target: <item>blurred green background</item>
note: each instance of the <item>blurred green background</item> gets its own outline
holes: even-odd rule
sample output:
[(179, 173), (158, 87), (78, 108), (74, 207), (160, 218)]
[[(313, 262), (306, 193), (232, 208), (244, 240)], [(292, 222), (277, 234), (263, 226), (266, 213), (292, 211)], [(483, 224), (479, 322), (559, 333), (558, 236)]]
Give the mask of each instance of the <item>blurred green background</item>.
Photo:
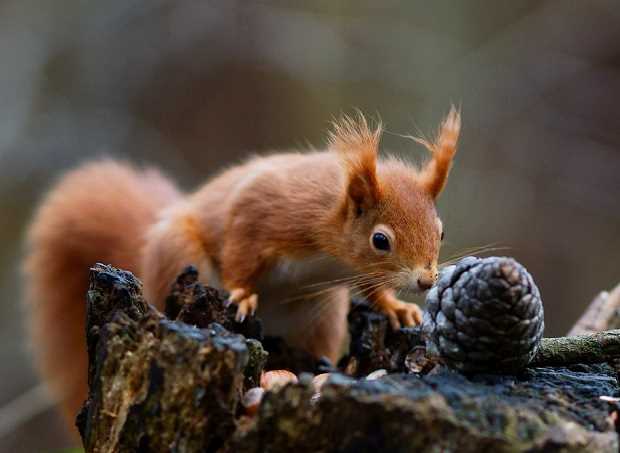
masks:
[(496, 253), (515, 255), (533, 274), (543, 294), (548, 335), (563, 335), (595, 294), (620, 282), (620, 108), (620, 9), (616, 0), (567, 1), (516, 0), (433, 1), (271, 1), (109, 0), (105, 2), (78, 0), (1, 0), (0, 5), (0, 425), (0, 451), (42, 451), (73, 445), (32, 372), (20, 305), (19, 261), (25, 228), (38, 200), (62, 171), (102, 153), (161, 166), (188, 191), (222, 167), (251, 152), (324, 145), (329, 119), (357, 107), (372, 115), (380, 115), (387, 126), (383, 147), (419, 161), (425, 152), (399, 135), (433, 131), (452, 101), (463, 106), (464, 129), (454, 171), (439, 204), (446, 231), (445, 258), (466, 248), (494, 244), (511, 248)]

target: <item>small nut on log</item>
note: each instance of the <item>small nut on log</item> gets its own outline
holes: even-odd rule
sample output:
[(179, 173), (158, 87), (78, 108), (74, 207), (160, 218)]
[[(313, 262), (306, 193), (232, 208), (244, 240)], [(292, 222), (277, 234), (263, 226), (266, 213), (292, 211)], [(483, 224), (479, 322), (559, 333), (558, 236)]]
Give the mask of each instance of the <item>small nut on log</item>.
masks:
[(313, 387), (316, 392), (319, 392), (323, 386), (327, 381), (332, 373), (323, 373), (317, 375), (313, 378), (312, 383)]
[(314, 393), (310, 401), (314, 404), (318, 402), (321, 397), (321, 390), (322, 388), (328, 380), (332, 373), (323, 373), (315, 376), (312, 380), (312, 385), (314, 389)]
[(378, 369), (368, 374), (365, 379), (368, 380), (376, 380), (382, 377), (388, 375), (387, 370), (383, 369)]
[(252, 416), (256, 414), (259, 406), (262, 400), (265, 390), (260, 387), (255, 387), (248, 390), (243, 396), (241, 402), (245, 409), (246, 414)]
[(437, 364), (426, 355), (426, 351), (425, 347), (421, 346), (417, 346), (406, 356), (404, 365), (407, 372), (412, 373), (421, 373), (426, 374)]
[(295, 374), (287, 370), (273, 370), (262, 373), (260, 381), (260, 386), (265, 390), (275, 390), (289, 383), (297, 383), (298, 379)]
[(468, 372), (516, 372), (526, 366), (534, 356), (540, 343), (544, 331), (543, 308), (539, 291), (527, 270), (512, 258), (498, 257), (483, 258), (467, 257), (441, 271), (440, 279), (427, 295), (423, 326), (423, 331), (428, 354), (437, 357), (451, 367)]

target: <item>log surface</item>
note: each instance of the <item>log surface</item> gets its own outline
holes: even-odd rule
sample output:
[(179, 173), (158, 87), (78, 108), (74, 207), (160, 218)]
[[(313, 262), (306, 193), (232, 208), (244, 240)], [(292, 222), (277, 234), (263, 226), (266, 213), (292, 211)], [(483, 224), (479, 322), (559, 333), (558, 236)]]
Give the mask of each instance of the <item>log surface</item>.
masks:
[(445, 370), (433, 375), (422, 376), (401, 374), (389, 375), (374, 381), (355, 380), (339, 377), (323, 388), (317, 404), (312, 402), (312, 391), (302, 385), (290, 386), (277, 394), (269, 394), (261, 406), (257, 421), (247, 433), (238, 432), (228, 451), (250, 452), (273, 451), (332, 451), (363, 452), (386, 451), (404, 452), (439, 451), (477, 452), (550, 451), (583, 451), (618, 452), (618, 439), (613, 425), (608, 418), (609, 404), (599, 400), (598, 396), (617, 391), (615, 375), (609, 367), (597, 365), (563, 369), (542, 368), (531, 370), (519, 377), (480, 376), (468, 379), (454, 372)]
[[(218, 449), (235, 429), (235, 411), (245, 375), (244, 371), (249, 361), (248, 348), (244, 336), (230, 333), (216, 323), (205, 329), (198, 329), (187, 324), (168, 320), (153, 309), (147, 309), (144, 305), (139, 291), (140, 283), (131, 275), (107, 266), (97, 266), (91, 270), (88, 300), (90, 359), (90, 384), (89, 395), (77, 421), (86, 451), (95, 452), (172, 451), (186, 452)], [(98, 310), (90, 309), (95, 304)]]
[[(273, 365), (293, 369), (303, 356), (279, 344), (272, 358), (266, 356), (257, 319), (242, 327), (227, 323), (221, 293), (204, 291), (195, 280), (184, 283), (176, 291), (184, 297), (182, 306), (171, 306), (169, 314), (197, 325), (167, 318), (146, 304), (141, 295), (140, 284), (131, 274), (101, 264), (92, 269), (88, 300), (89, 396), (77, 420), (87, 452), (175, 451), (180, 452), (342, 451), (347, 452), (394, 451), (485, 451), (502, 452), (525, 451), (618, 451), (617, 412), (612, 397), (620, 395), (615, 370), (605, 364), (529, 368), (518, 376), (463, 375), (426, 359), (418, 329), (389, 330), (385, 318), (358, 304), (350, 314), (351, 351), (318, 394), (311, 384), (311, 375), (300, 375), (300, 382), (267, 392), (255, 416), (246, 416), (239, 401), (245, 391), (256, 384), (261, 371)], [(377, 368), (385, 368), (390, 373), (374, 381), (363, 377)], [(223, 327), (246, 330), (251, 339)], [(306, 368), (318, 372), (315, 363)]]

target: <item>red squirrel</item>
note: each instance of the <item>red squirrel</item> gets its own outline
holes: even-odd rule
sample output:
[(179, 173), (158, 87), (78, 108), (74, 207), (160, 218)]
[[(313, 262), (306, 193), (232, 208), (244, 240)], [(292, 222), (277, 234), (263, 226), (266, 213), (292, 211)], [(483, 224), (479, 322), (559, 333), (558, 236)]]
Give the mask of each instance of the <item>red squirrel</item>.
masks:
[(86, 395), (85, 302), (88, 268), (99, 261), (132, 271), (143, 281), (145, 298), (160, 309), (177, 274), (190, 263), (198, 267), (204, 283), (227, 289), (240, 321), (257, 310), (268, 334), (280, 335), (315, 355), (336, 360), (346, 336), (346, 318), (351, 291), (364, 295), (376, 310), (387, 315), (393, 328), (421, 323), (419, 306), (398, 300), (395, 290), (405, 288), (419, 293), (430, 288), (437, 278), (438, 258), (443, 229), (434, 204), (446, 182), (456, 149), (460, 128), (460, 114), (453, 106), (433, 141), (415, 139), (431, 151), (431, 159), (419, 168), (394, 157), (378, 157), (381, 126), (371, 127), (362, 115), (334, 123), (327, 150), (256, 157), (221, 172), (192, 194), (184, 195), (158, 171), (143, 170), (112, 160), (94, 161), (66, 174), (46, 196), (34, 218), (28, 237), (28, 251), (25, 262), (31, 334), (40, 370), (71, 424)]

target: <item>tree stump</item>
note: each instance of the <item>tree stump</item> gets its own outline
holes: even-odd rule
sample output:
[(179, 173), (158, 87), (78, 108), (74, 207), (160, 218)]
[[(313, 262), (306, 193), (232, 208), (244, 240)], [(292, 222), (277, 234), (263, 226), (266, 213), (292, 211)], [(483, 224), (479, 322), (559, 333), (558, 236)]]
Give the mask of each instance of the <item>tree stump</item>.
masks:
[[(278, 367), (319, 372), (322, 364), (274, 339), (263, 340), (259, 321), (252, 317), (240, 325), (230, 322), (234, 313), (223, 306), (225, 294), (200, 286), (194, 269), (188, 269), (178, 280), (165, 311), (172, 320), (148, 305), (142, 298), (140, 282), (127, 272), (99, 264), (91, 270), (88, 297), (87, 339), (89, 356), (89, 394), (77, 422), (87, 452), (175, 451), (180, 452), (344, 451), (348, 452), (393, 451), (401, 452), (418, 451), (619, 451), (616, 398), (620, 394), (614, 368), (604, 363), (548, 367), (532, 367), (516, 375), (464, 375), (426, 358), (419, 328), (391, 332), (385, 319), (358, 302), (350, 314), (351, 347), (349, 352), (319, 391), (312, 385), (312, 374), (302, 373), (298, 383), (267, 391), (254, 415), (247, 415), (240, 402), (245, 391), (257, 385), (262, 370)], [(389, 372), (375, 381), (364, 377), (379, 367)]]

